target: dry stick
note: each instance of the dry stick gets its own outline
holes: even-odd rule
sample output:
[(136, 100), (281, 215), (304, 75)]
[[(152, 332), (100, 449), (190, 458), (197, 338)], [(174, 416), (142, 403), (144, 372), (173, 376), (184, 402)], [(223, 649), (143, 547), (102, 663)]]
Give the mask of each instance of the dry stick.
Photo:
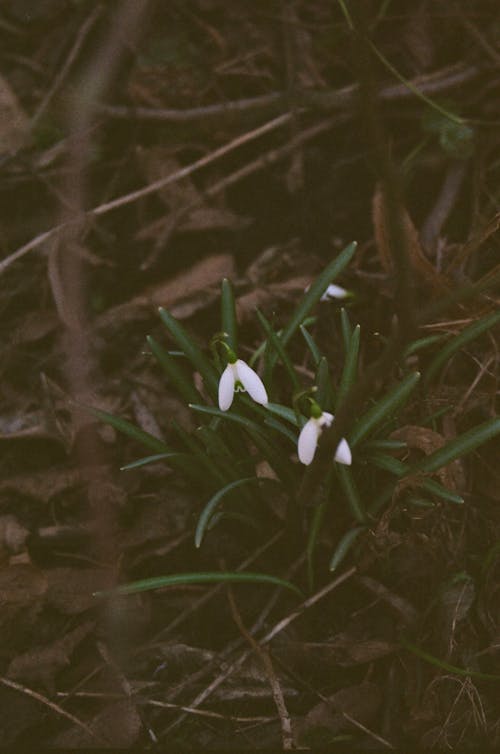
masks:
[(232, 616), (241, 633), (259, 657), (269, 681), (273, 697), (280, 721), (281, 727), (283, 750), (290, 750), (294, 748), (294, 740), (293, 736), (290, 716), (287, 709), (283, 692), (269, 655), (246, 629), (236, 603), (232, 589), (228, 586), (227, 593)]
[(468, 164), (467, 160), (455, 160), (450, 165), (447, 171), (440, 191), (433, 207), (424, 221), (420, 234), (421, 241), (429, 256), (434, 256), (441, 230), (454, 206), (464, 181)]
[[(285, 114), (242, 136), (237, 138), (226, 145), (214, 151), (187, 167), (140, 189), (89, 210), (86, 216), (90, 218), (100, 216), (114, 209), (131, 203), (187, 176), (208, 165), (243, 144), (287, 123), (290, 118), (290, 114)], [(411, 82), (414, 87), (418, 87), (422, 93), (429, 94), (445, 91), (461, 85), (475, 78), (480, 70), (474, 67), (452, 66), (446, 69), (424, 77), (419, 77)], [(53, 237), (66, 227), (68, 223), (63, 223), (37, 236), (0, 262), (0, 274), (21, 258)], [(329, 93), (319, 93), (317, 103), (311, 94), (309, 105), (329, 108), (352, 104), (357, 87), (347, 87), (343, 90)], [(409, 98), (414, 95), (406, 86), (399, 84), (386, 87), (380, 91), (379, 95), (383, 102)]]
[(97, 734), (86, 724), (41, 694), (6, 678), (0, 677), (0, 683), (6, 686), (33, 698), (45, 705), (61, 716), (69, 720), (83, 730), (101, 745), (108, 745), (109, 742), (104, 739)]
[(103, 7), (98, 5), (92, 11), (79, 30), (73, 45), (65, 62), (56, 77), (51, 87), (41, 102), (31, 120), (30, 127), (32, 131), (37, 124), (56, 93), (60, 88), (68, 73), (79, 54), (86, 38), (88, 34), (103, 11)]
[[(139, 120), (153, 122), (165, 122), (182, 123), (234, 114), (241, 114), (252, 110), (263, 109), (269, 114), (278, 107), (282, 108), (287, 104), (287, 92), (274, 92), (266, 95), (186, 109), (150, 108), (100, 104), (96, 104), (96, 111), (111, 118)], [(472, 80), (480, 73), (479, 69), (473, 66), (465, 66), (459, 63), (413, 79), (411, 83), (423, 93), (429, 95), (454, 88)], [(295, 104), (303, 108), (326, 110), (339, 109), (351, 106), (355, 101), (360, 87), (355, 84), (336, 90), (295, 90)], [(382, 101), (395, 101), (410, 97), (411, 93), (404, 84), (392, 84), (380, 90), (379, 95)]]
[[(303, 614), (306, 610), (319, 602), (332, 591), (353, 576), (357, 571), (356, 567), (352, 567), (320, 590), (305, 601), (295, 610), (276, 624), (260, 641), (261, 646), (267, 645), (276, 635), (285, 629), (295, 620)], [(188, 705), (192, 708), (196, 708), (206, 700), (233, 672), (240, 668), (251, 654), (251, 649), (245, 651), (228, 667), (205, 689)], [(172, 731), (175, 728), (185, 719), (186, 715), (181, 715), (161, 733), (161, 738)], [(252, 628), (250, 633), (254, 634), (255, 632)], [(299, 562), (303, 561), (303, 557), (298, 561)]]

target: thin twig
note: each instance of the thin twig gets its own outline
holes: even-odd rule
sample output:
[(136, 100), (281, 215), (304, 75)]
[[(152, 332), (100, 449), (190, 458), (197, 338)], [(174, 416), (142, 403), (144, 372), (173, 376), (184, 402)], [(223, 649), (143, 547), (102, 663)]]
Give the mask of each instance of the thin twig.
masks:
[(87, 18), (79, 30), (72, 47), (66, 60), (56, 77), (52, 85), (39, 105), (31, 120), (30, 127), (33, 130), (38, 123), (56, 93), (60, 88), (68, 73), (79, 54), (86, 38), (88, 34), (103, 11), (103, 6), (97, 5)]
[(246, 629), (236, 603), (232, 589), (228, 586), (227, 593), (232, 616), (241, 633), (253, 649), (260, 659), (269, 681), (273, 697), (280, 721), (281, 727), (283, 750), (290, 750), (294, 748), (294, 740), (293, 736), (290, 716), (287, 709), (285, 700), (281, 686), (269, 655)]
[(35, 699), (51, 709), (59, 715), (69, 720), (83, 730), (102, 745), (103, 744), (108, 745), (107, 741), (93, 731), (90, 727), (70, 713), (41, 694), (27, 687), (21, 685), (9, 679), (0, 676), (0, 682), (5, 686), (13, 689)]

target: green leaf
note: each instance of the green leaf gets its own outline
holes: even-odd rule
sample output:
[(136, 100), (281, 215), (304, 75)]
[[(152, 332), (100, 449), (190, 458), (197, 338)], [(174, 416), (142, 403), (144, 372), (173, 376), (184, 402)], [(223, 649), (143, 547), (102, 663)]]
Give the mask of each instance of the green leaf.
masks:
[(287, 353), (281, 340), (273, 330), (270, 324), (261, 312), (256, 308), (256, 313), (260, 323), (267, 336), (267, 351), (269, 354), (268, 365), (272, 359), (271, 345), (282, 362), (290, 378), (294, 390), (297, 391), (301, 388), (300, 382), (293, 365)]
[(259, 426), (254, 422), (246, 417), (243, 416), (232, 411), (222, 411), (218, 408), (202, 405), (189, 403), (189, 408), (195, 411), (224, 419), (230, 422), (237, 423), (247, 428), (259, 429)]
[(317, 367), (320, 361), (321, 357), (321, 353), (315, 341), (303, 324), (300, 325), (300, 330), (313, 357), (315, 367)]
[(221, 315), (222, 329), (228, 336), (227, 342), (231, 349), (237, 354), (238, 352), (238, 346), (236, 308), (233, 290), (231, 282), (225, 277), (222, 282), (221, 297)]
[(367, 526), (358, 526), (347, 531), (340, 540), (337, 545), (330, 561), (329, 568), (330, 572), (336, 570), (346, 556), (358, 537), (362, 532), (367, 530)]
[(249, 477), (234, 481), (228, 484), (213, 495), (204, 507), (199, 517), (195, 532), (195, 547), (199, 548), (212, 517), (217, 507), (223, 498), (228, 494), (239, 487), (251, 483), (255, 484), (262, 480), (257, 477)]
[(107, 412), (91, 407), (85, 406), (86, 409), (98, 419), (105, 423), (110, 425), (120, 432), (137, 441), (154, 451), (161, 453), (168, 453), (172, 451), (163, 441), (144, 431), (130, 422)]
[(434, 472), (475, 449), (488, 441), (500, 433), (500, 418), (494, 418), (483, 423), (458, 436), (448, 443), (412, 466), (411, 473), (420, 472)]
[(159, 309), (160, 317), (179, 347), (185, 354), (194, 367), (199, 371), (209, 391), (213, 397), (216, 397), (218, 390), (218, 377), (214, 368), (181, 324), (166, 310), (161, 307)]
[(141, 458), (122, 467), (120, 467), (120, 471), (123, 471), (141, 467), (151, 463), (154, 463), (167, 458), (173, 454), (169, 453), (162, 453)]
[(294, 425), (296, 427), (301, 427), (297, 419), (297, 415), (294, 410), (280, 404), (272, 403), (267, 403), (266, 410), (287, 421)]
[(401, 645), (406, 649), (427, 662), (445, 671), (456, 675), (475, 678), (483, 680), (489, 680), (500, 681), (500, 675), (488, 674), (455, 666), (436, 657), (428, 653), (416, 645), (403, 639), (401, 641)]
[(150, 336), (147, 336), (147, 341), (153, 353), (163, 369), (171, 383), (176, 389), (181, 397), (187, 402), (198, 402), (202, 400), (202, 396), (194, 386), (191, 377), (178, 363), (178, 359), (172, 356)]
[(347, 354), (349, 347), (350, 341), (352, 333), (352, 327), (349, 318), (348, 314), (345, 308), (341, 308), (341, 327), (344, 346), (344, 349)]
[(349, 441), (352, 449), (368, 434), (382, 422), (390, 417), (402, 403), (404, 403), (416, 386), (420, 378), (420, 372), (415, 372), (410, 374), (397, 385), (387, 392), (385, 396), (369, 409), (367, 413), (360, 418), (350, 435)]
[(348, 467), (342, 464), (336, 464), (337, 471), (340, 481), (343, 490), (350, 508), (352, 514), (357, 521), (361, 523), (365, 523), (367, 519), (358, 489), (351, 471)]
[(283, 346), (287, 344), (303, 322), (312, 309), (319, 301), (327, 288), (350, 262), (356, 250), (357, 246), (357, 242), (352, 242), (333, 260), (327, 266), (311, 285), (293, 314), (288, 324), (284, 329), (281, 339)]
[(500, 322), (500, 312), (496, 312), (483, 318), (467, 327), (458, 335), (454, 337), (443, 347), (432, 361), (426, 372), (423, 384), (427, 385), (453, 355), (465, 345), (473, 340), (483, 333), (490, 329)]
[(335, 402), (334, 392), (328, 363), (326, 358), (322, 357), (319, 363), (316, 375), (317, 392), (316, 397), (318, 404), (323, 408), (331, 409)]
[(104, 597), (116, 594), (130, 594), (168, 587), (195, 584), (232, 583), (268, 584), (285, 588), (303, 597), (302, 593), (295, 585), (290, 582), (268, 574), (251, 572), (233, 572), (223, 571), (221, 572), (195, 572), (175, 574), (150, 578), (129, 583), (112, 590), (93, 593), (97, 597)]
[(337, 409), (341, 405), (344, 398), (348, 391), (354, 384), (357, 376), (358, 360), (360, 341), (360, 325), (358, 324), (354, 329), (351, 336), (347, 352), (337, 397)]
[(405, 349), (403, 353), (403, 357), (405, 358), (417, 352), (422, 349), (439, 342), (443, 340), (445, 336), (442, 334), (437, 335), (432, 335), (421, 338), (416, 340), (412, 343)]

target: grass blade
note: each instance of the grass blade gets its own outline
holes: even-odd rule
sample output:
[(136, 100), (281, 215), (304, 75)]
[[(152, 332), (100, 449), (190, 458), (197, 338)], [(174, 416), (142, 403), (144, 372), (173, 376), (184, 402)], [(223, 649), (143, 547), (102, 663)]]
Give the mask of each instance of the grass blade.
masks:
[(340, 384), (337, 396), (337, 409), (341, 404), (343, 399), (356, 380), (357, 375), (360, 340), (360, 326), (358, 323), (353, 331), (350, 339)]
[(238, 353), (237, 323), (235, 302), (233, 290), (231, 282), (225, 277), (222, 282), (221, 293), (221, 317), (222, 329), (227, 335), (227, 343), (234, 352)]
[(483, 680), (489, 680), (500, 681), (500, 675), (494, 675), (466, 669), (455, 666), (447, 662), (443, 661), (428, 653), (416, 645), (405, 640), (404, 638), (400, 640), (402, 646), (406, 649), (427, 662), (449, 673), (461, 676), (476, 678)]
[(358, 421), (350, 435), (349, 442), (352, 448), (354, 447), (379, 424), (386, 419), (404, 402), (405, 402), (417, 384), (420, 378), (420, 372), (414, 372), (409, 375), (397, 385), (393, 388), (366, 413)]
[(162, 346), (156, 342), (152, 336), (147, 336), (147, 340), (152, 352), (165, 372), (168, 378), (179, 394), (187, 403), (192, 402), (198, 402), (202, 400), (202, 396), (194, 386), (191, 378), (183, 367), (178, 364), (178, 360), (170, 355)]
[(450, 358), (465, 345), (500, 322), (500, 312), (496, 312), (483, 318), (467, 327), (458, 335), (452, 338), (439, 352), (427, 369), (424, 380), (424, 384), (428, 384)]
[(477, 448), (500, 433), (500, 418), (495, 418), (475, 427), (455, 438), (444, 446), (426, 457), (416, 464), (412, 466), (411, 472), (432, 472), (437, 470)]
[(167, 453), (161, 453), (141, 458), (122, 467), (120, 467), (120, 471), (124, 471), (133, 469), (141, 467), (149, 464), (154, 463), (167, 458), (173, 454)]
[(349, 346), (352, 333), (352, 327), (349, 318), (348, 314), (345, 308), (341, 308), (341, 328), (345, 352), (347, 353), (349, 349)]
[(88, 411), (101, 421), (111, 426), (120, 432), (137, 441), (154, 451), (161, 453), (168, 453), (172, 451), (163, 441), (144, 431), (129, 421), (104, 411), (91, 407), (85, 407)]
[(195, 572), (175, 574), (150, 578), (129, 583), (110, 591), (93, 593), (97, 597), (103, 597), (118, 594), (132, 594), (167, 587), (195, 584), (230, 583), (268, 584), (288, 589), (303, 598), (302, 592), (295, 585), (290, 582), (268, 574), (251, 572), (222, 572)]
[[(267, 338), (267, 352), (269, 355), (267, 362), (268, 366), (276, 354), (282, 362), (291, 380), (294, 391), (299, 391), (301, 388), (300, 382), (293, 365), (287, 353), (281, 340), (273, 330), (270, 324), (263, 314), (257, 309), (255, 310), (261, 326), (266, 334)], [(270, 345), (274, 350), (274, 354), (270, 349)], [(270, 373), (267, 379), (271, 379)]]
[(231, 482), (216, 492), (210, 499), (204, 507), (199, 517), (195, 532), (195, 547), (199, 548), (214, 513), (221, 500), (228, 494), (242, 485), (253, 483), (257, 483), (261, 480), (257, 477), (247, 477)]
[(350, 262), (356, 250), (357, 246), (357, 242), (352, 242), (333, 260), (327, 266), (311, 285), (293, 314), (288, 324), (284, 329), (281, 340), (284, 345), (288, 343), (315, 305), (316, 305), (327, 288)]
[(311, 335), (303, 324), (300, 325), (300, 330), (313, 357), (314, 362), (314, 366), (317, 367), (320, 361), (321, 357), (321, 353), (315, 341)]
[(160, 317), (179, 347), (202, 377), (209, 391), (214, 398), (218, 394), (218, 377), (214, 368), (181, 324), (166, 310), (161, 307), (159, 309)]
[(356, 521), (362, 523), (366, 523), (367, 517), (356, 485), (351, 470), (346, 466), (338, 463), (336, 466), (341, 485), (346, 496), (349, 507)]
[(361, 532), (366, 531), (367, 527), (363, 526), (358, 526), (346, 532), (340, 540), (337, 545), (330, 561), (329, 568), (330, 572), (336, 570), (346, 556)]

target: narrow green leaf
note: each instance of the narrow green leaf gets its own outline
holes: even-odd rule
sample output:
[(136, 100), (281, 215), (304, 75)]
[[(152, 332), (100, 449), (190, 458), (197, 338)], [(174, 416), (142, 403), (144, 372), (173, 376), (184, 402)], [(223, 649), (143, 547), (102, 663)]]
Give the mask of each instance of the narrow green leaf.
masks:
[(465, 345), (473, 340), (483, 333), (490, 329), (500, 322), (500, 312), (496, 312), (483, 318), (467, 327), (458, 335), (454, 337), (443, 347), (432, 361), (426, 372), (424, 380), (424, 384), (428, 384), (451, 357)]
[(455, 666), (436, 657), (430, 654), (416, 645), (405, 640), (406, 639), (401, 639), (401, 645), (406, 649), (427, 662), (445, 671), (459, 676), (476, 678), (482, 680), (489, 680), (500, 681), (500, 675), (496, 675), (484, 673)]
[(341, 404), (343, 399), (348, 391), (355, 383), (357, 375), (360, 340), (360, 325), (358, 324), (354, 329), (351, 336), (347, 352), (337, 396), (337, 409)]
[(425, 478), (419, 483), (422, 489), (448, 502), (451, 502), (457, 504), (464, 504), (464, 498), (441, 485), (435, 480), (431, 478)]
[(193, 455), (192, 461), (198, 466), (200, 470), (204, 470), (205, 474), (209, 479), (211, 478), (218, 483), (226, 483), (231, 476), (232, 466), (226, 466), (220, 468), (215, 459), (207, 457), (206, 451), (197, 438), (185, 431), (176, 421), (172, 421), (172, 426), (178, 436), (185, 446)]
[(321, 353), (315, 341), (303, 324), (300, 325), (300, 330), (313, 357), (315, 367), (317, 367), (321, 358)]
[(265, 410), (266, 410), (287, 421), (294, 425), (296, 427), (301, 426), (297, 420), (297, 416), (295, 412), (291, 409), (289, 407), (274, 403), (268, 403)]
[(322, 357), (319, 363), (316, 375), (316, 381), (317, 389), (316, 398), (319, 405), (323, 408), (332, 409), (335, 403), (335, 396), (332, 384), (332, 380), (328, 363), (326, 358)]
[(153, 353), (163, 369), (171, 383), (176, 389), (181, 397), (187, 402), (198, 402), (202, 400), (202, 396), (194, 386), (191, 377), (182, 366), (178, 363), (178, 359), (172, 356), (150, 336), (147, 336), (147, 341)]
[(373, 406), (359, 419), (350, 435), (349, 441), (352, 449), (368, 434), (383, 421), (389, 418), (401, 404), (405, 402), (416, 386), (420, 378), (420, 372), (415, 372), (410, 374), (397, 385), (390, 390), (386, 395)]
[(170, 452), (170, 448), (163, 441), (144, 431), (129, 421), (104, 411), (91, 407), (84, 407), (98, 419), (105, 423), (110, 425), (120, 432), (137, 441), (154, 451), (161, 453), (166, 453)]
[(401, 450), (407, 448), (407, 443), (402, 441), (394, 440), (383, 440), (377, 440), (367, 441), (364, 447), (368, 450)]
[(346, 497), (352, 514), (357, 521), (361, 523), (365, 523), (367, 518), (361, 499), (359, 492), (350, 469), (346, 466), (342, 464), (336, 464), (337, 471), (343, 491)]
[(122, 467), (120, 467), (120, 471), (123, 471), (138, 468), (149, 464), (154, 463), (167, 458), (173, 454), (167, 453), (162, 453), (141, 458)]
[(290, 378), (294, 390), (297, 391), (301, 388), (300, 382), (293, 365), (282, 342), (273, 330), (270, 324), (261, 312), (256, 308), (256, 313), (262, 328), (266, 334), (268, 344), (267, 349), (273, 348), (282, 362)]
[(357, 246), (357, 242), (352, 242), (333, 260), (327, 266), (311, 285), (293, 314), (281, 337), (283, 345), (287, 344), (313, 308), (321, 298), (327, 288), (350, 262), (356, 250)]
[[(409, 477), (415, 474), (415, 466), (411, 467), (407, 464), (391, 456), (380, 453), (374, 453), (366, 458), (376, 466), (397, 476), (398, 478)], [(433, 479), (429, 478), (419, 478), (417, 475), (416, 483), (422, 489), (448, 502), (452, 502), (457, 504), (461, 504), (465, 501), (461, 496), (449, 490)]]
[(223, 572), (196, 572), (175, 574), (150, 578), (129, 583), (112, 590), (94, 593), (94, 597), (104, 597), (116, 594), (132, 594), (167, 587), (193, 584), (236, 583), (267, 584), (285, 588), (303, 597), (302, 593), (295, 585), (290, 582), (268, 574), (251, 572)]
[(184, 353), (201, 375), (210, 393), (215, 397), (218, 391), (218, 377), (214, 368), (181, 324), (166, 310), (160, 307), (159, 310), (160, 317), (179, 347)]
[(225, 486), (212, 496), (203, 509), (199, 517), (195, 532), (195, 546), (199, 549), (210, 521), (217, 507), (225, 496), (237, 488), (250, 483), (254, 484), (260, 481), (258, 477), (250, 477), (237, 480), (230, 483)]
[(245, 417), (232, 411), (226, 411), (224, 412), (214, 407), (196, 404), (188, 404), (191, 409), (195, 411), (224, 419), (231, 422), (239, 424), (247, 428), (259, 429), (259, 427), (256, 423)]
[(428, 336), (418, 339), (409, 345), (404, 351), (403, 355), (405, 358), (429, 346), (439, 342), (443, 340), (445, 336), (442, 333), (437, 335), (432, 335)]
[(411, 472), (431, 472), (436, 471), (446, 465), (472, 451), (481, 445), (485, 443), (500, 433), (500, 418), (494, 418), (483, 423), (475, 427), (455, 438), (444, 446), (412, 466)]
[(367, 526), (358, 526), (347, 531), (340, 540), (337, 545), (330, 561), (329, 568), (330, 572), (336, 570), (346, 556), (358, 537), (362, 532), (367, 530)]
[(227, 343), (234, 352), (238, 353), (237, 323), (235, 302), (233, 290), (231, 282), (225, 277), (222, 282), (221, 295), (221, 315), (222, 329), (228, 336)]
[(352, 333), (352, 327), (349, 318), (348, 314), (345, 308), (341, 308), (341, 328), (345, 352), (347, 353), (349, 349), (349, 346)]
[(315, 508), (309, 532), (306, 551), (307, 557), (308, 582), (309, 590), (312, 592), (314, 588), (314, 555), (316, 550), (317, 542), (326, 511), (330, 502), (327, 495)]

